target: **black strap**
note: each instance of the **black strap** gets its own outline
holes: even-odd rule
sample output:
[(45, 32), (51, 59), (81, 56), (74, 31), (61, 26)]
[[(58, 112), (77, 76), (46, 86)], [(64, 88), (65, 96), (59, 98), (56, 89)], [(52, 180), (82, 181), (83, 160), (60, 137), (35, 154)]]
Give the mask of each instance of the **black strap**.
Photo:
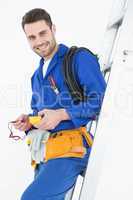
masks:
[(97, 56), (95, 55), (88, 49), (84, 47), (79, 47), (79, 48), (75, 46), (72, 46), (67, 52), (64, 58), (63, 63), (63, 68), (64, 78), (69, 91), (73, 100), (75, 104), (77, 104), (82, 101), (87, 101), (88, 97), (85, 94), (84, 88), (82, 88), (79, 82), (77, 82), (76, 74), (75, 69), (74, 56), (77, 52), (82, 51), (86, 51), (90, 53), (94, 56)]

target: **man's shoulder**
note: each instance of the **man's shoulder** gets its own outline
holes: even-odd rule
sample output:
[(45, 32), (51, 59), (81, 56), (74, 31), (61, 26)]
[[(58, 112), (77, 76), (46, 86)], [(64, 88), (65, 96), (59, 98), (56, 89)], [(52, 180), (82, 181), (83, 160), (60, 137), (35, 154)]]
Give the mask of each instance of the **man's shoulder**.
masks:
[(64, 44), (60, 43), (62, 44), (59, 44), (58, 48), (58, 52), (56, 53), (58, 53), (58, 57), (64, 57), (69, 49), (69, 47)]
[(77, 63), (86, 61), (86, 60), (91, 62), (95, 61), (93, 62), (97, 61), (96, 62), (98, 61), (98, 57), (97, 54), (96, 54), (89, 49), (85, 47), (70, 46), (72, 47), (68, 48), (68, 50), (65, 56), (66, 61), (67, 60), (70, 60), (70, 58), (75, 62)]
[(94, 59), (98, 59), (98, 57), (94, 52), (89, 49), (85, 47), (77, 47), (77, 50), (75, 56), (78, 57), (86, 57), (89, 58), (87, 57)]

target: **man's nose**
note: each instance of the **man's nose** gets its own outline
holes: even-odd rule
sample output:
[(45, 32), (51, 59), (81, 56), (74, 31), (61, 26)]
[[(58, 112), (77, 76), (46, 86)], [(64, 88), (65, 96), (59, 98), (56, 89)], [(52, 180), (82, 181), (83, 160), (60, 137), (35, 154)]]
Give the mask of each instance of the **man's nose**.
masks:
[(42, 45), (43, 43), (42, 39), (39, 37), (37, 37), (35, 42), (38, 47)]

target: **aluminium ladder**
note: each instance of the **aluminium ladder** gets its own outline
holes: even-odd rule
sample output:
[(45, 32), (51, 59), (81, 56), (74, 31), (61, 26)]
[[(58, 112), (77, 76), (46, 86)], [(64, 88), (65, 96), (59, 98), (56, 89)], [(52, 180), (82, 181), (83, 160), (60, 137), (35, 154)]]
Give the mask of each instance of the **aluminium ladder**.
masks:
[[(105, 152), (109, 145), (112, 146), (106, 142), (109, 142), (113, 144), (112, 133), (116, 133), (121, 136), (118, 137), (124, 137), (127, 132), (127, 126), (131, 131), (133, 128), (131, 118), (122, 118), (121, 114), (121, 110), (117, 111), (115, 106), (111, 101), (112, 97), (118, 94), (121, 89), (124, 95), (124, 91), (127, 95), (127, 92), (133, 83), (132, 82), (133, 72), (132, 67), (133, 59), (132, 55), (133, 55), (132, 47), (133, 41), (133, 0), (119, 0), (114, 2), (114, 6), (111, 18), (110, 19), (105, 36), (104, 46), (101, 58), (101, 66), (103, 66), (103, 72), (107, 75), (109, 80), (105, 96), (103, 103), (96, 134), (91, 154), (82, 187), (81, 192), (79, 199), (82, 200), (100, 200), (100, 196), (96, 196), (99, 181), (100, 181), (101, 172), (107, 159), (107, 156)], [(117, 191), (112, 189), (114, 183), (110, 184), (112, 188), (107, 187), (110, 192), (108, 195), (108, 199), (117, 199), (117, 195), (119, 196), (123, 191), (123, 197), (120, 198), (125, 199), (124, 194), (126, 197), (126, 199), (133, 199), (133, 194), (132, 190), (127, 189), (127, 182), (123, 185), (123, 190), (118, 188), (118, 194), (112, 197), (112, 191)], [(110, 113), (113, 111), (112, 118), (106, 118), (106, 109), (110, 109)], [(107, 199), (107, 195), (99, 192), (102, 200)], [(121, 146), (122, 140), (120, 144), (118, 139), (119, 149)], [(128, 133), (129, 137), (129, 141), (131, 136), (130, 132)], [(125, 178), (127, 175), (124, 169), (123, 174), (125, 173)], [(128, 163), (132, 159), (126, 159)], [(123, 147), (120, 153), (124, 152)], [(120, 80), (120, 76), (122, 77), (121, 82)], [(113, 167), (116, 164), (112, 163)]]
[[(131, 0), (115, 0), (114, 3), (109, 21), (105, 35), (104, 43), (103, 46), (102, 51), (99, 58), (100, 66), (102, 67), (102, 71), (105, 77), (105, 79), (107, 83), (111, 81), (109, 77), (114, 75), (115, 74), (114, 69), (114, 62), (117, 58), (117, 52), (118, 48), (122, 42), (123, 38), (122, 39), (123, 35), (121, 33), (126, 26), (128, 20), (129, 22), (130, 20), (130, 16), (131, 10), (131, 6), (133, 11), (133, 1)], [(99, 136), (99, 128), (96, 133), (96, 134), (91, 154), (86, 172), (81, 189), (79, 200), (94, 200), (98, 184), (100, 173), (102, 169), (103, 153), (103, 148), (99, 147), (98, 146), (98, 137), (104, 137), (104, 135)], [(131, 53), (133, 53), (129, 48), (129, 50), (125, 49), (121, 49), (122, 53), (122, 62), (126, 62), (127, 56)], [(103, 109), (101, 111), (101, 113), (99, 119), (99, 123), (101, 123), (102, 119), (101, 120), (104, 111), (102, 111)], [(103, 107), (106, 102), (104, 99), (103, 103)], [(105, 94), (105, 100), (106, 98), (107, 94), (106, 96)], [(72, 196), (71, 199), (73, 199)], [(112, 71), (113, 68), (113, 73)]]

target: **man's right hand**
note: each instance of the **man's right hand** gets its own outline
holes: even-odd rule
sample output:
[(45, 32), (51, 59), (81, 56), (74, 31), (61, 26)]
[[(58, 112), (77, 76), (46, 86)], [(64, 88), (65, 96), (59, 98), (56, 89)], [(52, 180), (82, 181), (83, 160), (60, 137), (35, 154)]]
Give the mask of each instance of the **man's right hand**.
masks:
[(29, 116), (27, 115), (23, 114), (19, 116), (15, 121), (14, 123), (13, 121), (13, 124), (14, 128), (19, 130), (20, 131), (25, 131), (29, 130), (32, 126), (29, 121)]

